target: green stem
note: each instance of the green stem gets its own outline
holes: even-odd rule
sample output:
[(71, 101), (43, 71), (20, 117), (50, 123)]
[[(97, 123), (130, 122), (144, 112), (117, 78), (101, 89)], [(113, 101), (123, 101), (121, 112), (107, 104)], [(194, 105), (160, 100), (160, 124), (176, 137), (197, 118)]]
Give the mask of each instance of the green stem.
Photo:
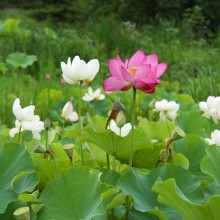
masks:
[(114, 154), (113, 156), (112, 167), (115, 172), (116, 170), (116, 159)]
[(45, 146), (46, 144), (46, 150), (48, 147), (48, 129), (46, 129), (46, 141)]
[(168, 123), (168, 119), (166, 117), (166, 125), (168, 130), (169, 136), (170, 139), (171, 137), (171, 133)]
[(18, 136), (18, 143), (20, 143), (21, 130), (22, 127), (20, 125)]
[(127, 195), (126, 198), (125, 205), (126, 207), (125, 220), (129, 219), (128, 218), (130, 207), (129, 197)]
[(137, 88), (133, 87), (133, 95), (132, 110), (132, 118), (131, 122), (132, 126), (131, 133), (131, 140), (130, 155), (129, 165), (130, 169), (132, 167), (133, 153), (133, 146), (134, 130), (135, 117), (136, 103), (136, 89)]
[(54, 168), (55, 178), (57, 175), (57, 170), (56, 161), (54, 156), (52, 152), (51, 155), (51, 156), (54, 162)]
[(109, 155), (110, 154), (106, 153), (107, 167), (110, 171), (110, 164)]
[[(82, 134), (83, 130), (82, 120), (81, 115), (81, 107), (82, 91), (82, 86), (83, 82), (81, 79), (79, 87), (79, 94), (78, 105), (79, 121), (79, 136)], [(81, 157), (82, 165), (84, 165), (83, 153), (82, 144), (83, 143), (79, 143)]]

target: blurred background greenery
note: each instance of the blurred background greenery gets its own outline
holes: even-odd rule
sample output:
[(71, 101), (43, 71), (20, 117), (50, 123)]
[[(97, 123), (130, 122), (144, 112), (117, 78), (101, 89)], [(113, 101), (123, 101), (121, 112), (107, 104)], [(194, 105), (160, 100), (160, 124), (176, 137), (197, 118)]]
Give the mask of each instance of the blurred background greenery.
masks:
[[(220, 15), (220, 0), (214, 0), (132, 0), (73, 0), (50, 0), (46, 1), (36, 0), (1, 0), (0, 5), (0, 77), (1, 81), (0, 86), (0, 122), (12, 127), (14, 118), (11, 109), (12, 104), (16, 96), (20, 98), (23, 106), (33, 103), (36, 107), (36, 111), (43, 118), (48, 116), (56, 118), (64, 103), (72, 99), (74, 105), (74, 101), (77, 97), (77, 88), (69, 85), (64, 85), (60, 82), (62, 75), (60, 65), (61, 60), (66, 62), (68, 57), (78, 56), (87, 61), (94, 58), (99, 59), (101, 66), (100, 70), (92, 84), (94, 88), (101, 87), (103, 81), (108, 75), (108, 60), (120, 54), (123, 59), (128, 58), (139, 49), (143, 50), (146, 54), (157, 53), (160, 61), (168, 63), (168, 69), (162, 78), (162, 89), (157, 89), (158, 93), (149, 97), (144, 94), (140, 94), (141, 105), (146, 107), (154, 97), (175, 97), (171, 93), (186, 93), (192, 96), (196, 102), (204, 100), (210, 95), (218, 96), (220, 92), (220, 64), (219, 60), (220, 50), (220, 31), (219, 27)], [(96, 107), (99, 114), (106, 114), (115, 98), (123, 99), (124, 92), (119, 92), (113, 96), (109, 95), (104, 103), (99, 102)], [(88, 103), (84, 103), (85, 114)], [(129, 100), (122, 100), (129, 105)], [(51, 76), (48, 80), (46, 73)], [(57, 113), (54, 109), (58, 109)]]

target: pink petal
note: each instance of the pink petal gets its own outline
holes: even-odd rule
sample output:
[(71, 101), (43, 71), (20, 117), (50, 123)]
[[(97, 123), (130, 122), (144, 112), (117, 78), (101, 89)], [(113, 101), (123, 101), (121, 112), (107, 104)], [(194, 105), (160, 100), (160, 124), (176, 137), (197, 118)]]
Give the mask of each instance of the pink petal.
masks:
[(113, 76), (118, 79), (120, 80), (124, 79), (123, 78), (121, 74), (121, 68), (119, 64), (118, 60), (113, 60), (113, 59), (109, 61), (109, 70), (112, 75)]
[(106, 91), (115, 91), (120, 90), (127, 86), (129, 83), (123, 80), (119, 80), (119, 79), (112, 77), (110, 77), (106, 79), (103, 84), (103, 89)]
[(146, 77), (149, 72), (151, 68), (151, 65), (141, 65), (143, 66), (139, 66), (137, 70), (138, 71), (136, 71), (134, 76), (135, 80), (138, 79), (140, 79)]
[(134, 81), (134, 77), (123, 67), (121, 67), (121, 72), (123, 77), (125, 81), (129, 82), (133, 82)]
[(150, 65), (154, 66), (158, 65), (158, 59), (157, 54), (150, 54), (152, 55), (148, 55), (147, 58), (147, 63), (145, 64), (152, 64)]
[(157, 67), (157, 72), (156, 77), (158, 78), (164, 73), (167, 68), (168, 65), (165, 63), (160, 63), (162, 64), (158, 64)]
[(145, 58), (145, 57), (144, 53), (140, 50), (139, 50), (134, 54), (133, 54), (129, 61), (128, 65), (128, 69), (130, 69), (132, 67), (139, 67), (143, 62)]
[(151, 79), (147, 79), (143, 80), (144, 79), (138, 79), (140, 80), (136, 80), (134, 83), (135, 88), (149, 94), (153, 93), (155, 91), (154, 87), (159, 83), (156, 81)]
[(152, 78), (153, 79), (157, 78), (157, 68), (152, 66), (151, 67), (151, 68), (148, 74), (147, 75), (148, 78)]
[(119, 55), (117, 55), (117, 59), (119, 66), (125, 66), (124, 62), (122, 61)]

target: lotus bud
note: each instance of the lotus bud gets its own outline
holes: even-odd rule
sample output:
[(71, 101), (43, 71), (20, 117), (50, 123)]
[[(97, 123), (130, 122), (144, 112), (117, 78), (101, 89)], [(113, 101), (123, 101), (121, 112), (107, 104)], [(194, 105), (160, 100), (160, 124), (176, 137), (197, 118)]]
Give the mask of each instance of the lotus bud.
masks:
[(44, 122), (44, 126), (47, 131), (51, 126), (51, 122), (49, 118), (46, 118)]
[(176, 127), (172, 135), (171, 140), (171, 141), (175, 141), (184, 137), (185, 137), (185, 133), (180, 127)]
[(126, 122), (126, 118), (124, 113), (121, 111), (117, 114), (116, 121), (116, 125), (120, 128), (124, 126)]
[(86, 114), (83, 119), (83, 123), (82, 123), (84, 127), (88, 124), (88, 118)]
[(72, 144), (65, 144), (63, 147), (63, 148), (70, 159), (72, 160), (73, 153), (74, 147), (76, 145)]
[(16, 209), (14, 213), (13, 212), (14, 217), (18, 220), (30, 220), (30, 211), (29, 207), (22, 207), (17, 209)]
[(125, 108), (119, 100), (117, 100), (116, 102), (115, 100), (112, 110), (116, 112), (123, 111), (125, 110)]
[(155, 106), (155, 104), (157, 100), (156, 99), (152, 99), (150, 103), (149, 102), (149, 107), (152, 108), (156, 107)]

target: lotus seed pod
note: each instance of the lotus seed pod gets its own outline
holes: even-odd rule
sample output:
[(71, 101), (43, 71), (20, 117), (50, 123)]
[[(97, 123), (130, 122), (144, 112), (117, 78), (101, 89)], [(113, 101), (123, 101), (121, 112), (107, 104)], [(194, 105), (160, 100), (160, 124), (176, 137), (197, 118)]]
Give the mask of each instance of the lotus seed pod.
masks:
[(121, 111), (117, 114), (116, 121), (116, 125), (120, 128), (124, 126), (126, 122), (126, 118), (124, 113)]
[(71, 143), (72, 144), (65, 144), (63, 147), (63, 148), (70, 159), (71, 157), (72, 159), (74, 148), (75, 145)]
[(30, 220), (30, 212), (29, 207), (22, 207), (17, 209), (16, 209), (14, 213), (13, 212), (14, 217), (18, 220)]
[(185, 137), (185, 133), (180, 127), (176, 127), (172, 135), (171, 140), (171, 141), (175, 141), (184, 137)]
[(49, 118), (46, 118), (44, 122), (45, 129), (48, 130), (51, 126), (51, 122)]

